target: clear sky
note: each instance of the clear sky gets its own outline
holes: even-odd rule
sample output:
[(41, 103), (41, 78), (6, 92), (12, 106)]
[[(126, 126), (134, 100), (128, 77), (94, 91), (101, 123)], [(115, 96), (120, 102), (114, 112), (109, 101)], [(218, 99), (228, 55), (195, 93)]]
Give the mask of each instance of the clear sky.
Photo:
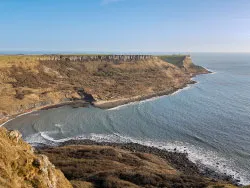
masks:
[(100, 51), (111, 52), (250, 52), (250, 0), (0, 0), (0, 51), (14, 51), (18, 50), (37, 51), (43, 50), (48, 51), (91, 51), (96, 52)]

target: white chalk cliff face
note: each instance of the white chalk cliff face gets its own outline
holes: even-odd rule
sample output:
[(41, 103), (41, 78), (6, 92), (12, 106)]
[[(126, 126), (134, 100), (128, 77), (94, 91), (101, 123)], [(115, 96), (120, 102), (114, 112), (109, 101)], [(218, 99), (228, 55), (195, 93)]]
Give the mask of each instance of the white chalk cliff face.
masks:
[(18, 131), (8, 131), (4, 128), (0, 128), (0, 188), (31, 188), (35, 187), (44, 188), (70, 188), (72, 187), (68, 180), (66, 179), (61, 171), (56, 169), (54, 165), (49, 162), (48, 158), (44, 155), (38, 155), (34, 154), (33, 148), (22, 140), (21, 135)]

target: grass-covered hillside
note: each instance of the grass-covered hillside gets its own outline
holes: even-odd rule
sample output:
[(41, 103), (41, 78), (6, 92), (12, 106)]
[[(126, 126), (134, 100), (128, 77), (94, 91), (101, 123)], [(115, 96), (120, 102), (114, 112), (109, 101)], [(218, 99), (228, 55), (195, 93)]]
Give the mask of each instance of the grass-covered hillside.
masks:
[[(84, 56), (80, 55), (49, 55), (39, 56), (18, 55), (14, 56), (0, 56), (0, 119), (4, 119), (11, 115), (25, 112), (42, 106), (56, 104), (67, 101), (77, 100), (81, 100), (87, 97), (92, 98), (95, 102), (130, 99), (133, 97), (149, 96), (157, 93), (166, 94), (184, 86), (189, 82), (193, 74), (206, 73), (205, 69), (197, 69), (192, 66), (191, 59), (181, 56), (169, 56), (163, 61), (163, 56), (159, 57), (155, 56), (131, 55), (88, 55)], [(185, 68), (178, 67), (183, 58), (183, 64)]]
[(184, 66), (183, 65), (183, 62), (186, 57), (185, 55), (161, 55), (163, 56), (159, 56), (159, 58), (167, 62), (177, 66), (180, 67)]

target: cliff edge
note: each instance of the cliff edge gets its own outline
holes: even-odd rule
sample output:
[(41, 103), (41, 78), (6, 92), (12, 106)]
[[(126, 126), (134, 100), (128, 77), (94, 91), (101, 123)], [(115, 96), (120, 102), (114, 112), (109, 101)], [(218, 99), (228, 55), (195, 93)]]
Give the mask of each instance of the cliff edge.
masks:
[(31, 146), (24, 142), (21, 138), (21, 134), (17, 131), (8, 131), (4, 128), (0, 128), (0, 188), (35, 188), (33, 187), (41, 188), (73, 188), (67, 179), (66, 179), (61, 171), (56, 169), (54, 165), (49, 162), (48, 158), (44, 155), (35, 155)]

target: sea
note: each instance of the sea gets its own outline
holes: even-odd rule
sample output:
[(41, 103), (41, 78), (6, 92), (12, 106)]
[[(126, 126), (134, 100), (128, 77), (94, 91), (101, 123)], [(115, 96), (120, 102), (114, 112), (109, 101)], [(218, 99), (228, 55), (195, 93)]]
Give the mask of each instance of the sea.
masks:
[(132, 142), (167, 150), (187, 153), (190, 160), (198, 164), (204, 165), (218, 172), (233, 176), (240, 181), (243, 185), (250, 184), (250, 53), (191, 53), (193, 62), (210, 70), (212, 74), (200, 75), (193, 78), (197, 83), (180, 90), (170, 95), (158, 97), (143, 101), (131, 103), (110, 109), (101, 109), (90, 106), (85, 108), (74, 108), (67, 106), (54, 109), (39, 111), (34, 112), (20, 116), (3, 125), (9, 129), (18, 129), (22, 134), (24, 139), (32, 145), (43, 144), (54, 145), (72, 139), (90, 139), (99, 142)]

